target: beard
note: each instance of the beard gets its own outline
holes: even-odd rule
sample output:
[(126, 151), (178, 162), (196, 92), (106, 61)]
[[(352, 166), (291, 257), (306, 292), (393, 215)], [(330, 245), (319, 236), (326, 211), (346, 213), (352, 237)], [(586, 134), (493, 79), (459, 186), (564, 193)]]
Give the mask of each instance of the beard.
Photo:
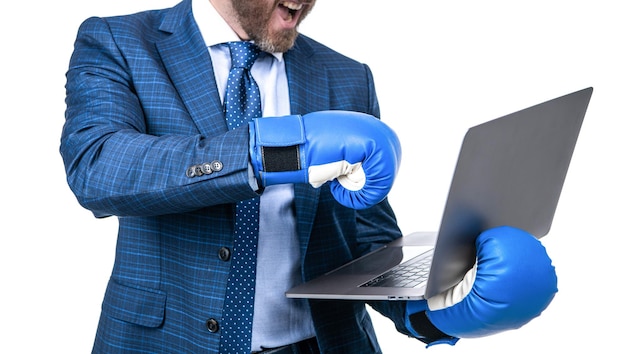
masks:
[[(287, 29), (279, 31), (270, 29), (270, 22), (273, 11), (280, 1), (276, 0), (272, 5), (268, 5), (268, 2), (264, 0), (231, 0), (233, 8), (236, 14), (241, 27), (245, 30), (251, 40), (263, 51), (272, 53), (279, 52), (285, 52), (293, 46), (298, 35), (297, 26), (292, 29)], [(298, 24), (306, 17), (312, 8), (314, 1), (303, 9)]]

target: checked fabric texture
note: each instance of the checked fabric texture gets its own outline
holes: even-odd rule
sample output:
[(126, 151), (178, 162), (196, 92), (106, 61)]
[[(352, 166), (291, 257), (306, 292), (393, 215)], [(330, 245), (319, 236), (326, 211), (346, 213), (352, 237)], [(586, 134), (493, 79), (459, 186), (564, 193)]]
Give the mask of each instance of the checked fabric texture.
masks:
[[(256, 271), (257, 246), (259, 218), (259, 197), (253, 199), (237, 202), (235, 216), (235, 230), (230, 273), (227, 286), (222, 324), (220, 353), (250, 353)], [(230, 130), (247, 124), (250, 119), (262, 116), (259, 89), (250, 72), (251, 67), (259, 54), (259, 49), (253, 44), (249, 42), (229, 42), (232, 63), (227, 85), (224, 101), (225, 116)]]

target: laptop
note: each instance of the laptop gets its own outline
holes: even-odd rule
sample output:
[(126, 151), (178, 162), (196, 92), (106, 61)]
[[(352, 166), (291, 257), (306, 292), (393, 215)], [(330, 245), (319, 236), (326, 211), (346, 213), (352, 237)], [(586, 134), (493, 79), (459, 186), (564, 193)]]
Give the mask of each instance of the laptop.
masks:
[[(456, 285), (476, 262), (475, 238), (484, 230), (505, 225), (521, 228), (539, 239), (547, 234), (551, 226), (568, 168), (593, 89), (589, 87), (469, 128), (462, 143), (438, 232), (415, 232), (402, 237), (341, 267), (286, 291), (287, 298), (366, 300), (414, 300), (427, 299)], [(421, 273), (422, 280), (414, 279)]]

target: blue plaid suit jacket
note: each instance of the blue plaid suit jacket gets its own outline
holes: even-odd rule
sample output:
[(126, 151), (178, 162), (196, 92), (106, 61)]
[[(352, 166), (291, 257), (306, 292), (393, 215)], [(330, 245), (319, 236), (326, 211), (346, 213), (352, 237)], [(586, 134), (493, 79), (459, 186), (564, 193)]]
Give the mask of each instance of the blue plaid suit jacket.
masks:
[[(220, 320), (229, 264), (218, 257), (221, 247), (232, 247), (233, 206), (236, 201), (257, 196), (248, 184), (248, 134), (246, 129), (228, 130), (214, 78), (210, 57), (192, 16), (190, 0), (185, 0), (171, 9), (144, 12), (127, 16), (88, 19), (80, 27), (67, 74), (66, 121), (62, 134), (60, 151), (66, 168), (68, 183), (80, 203), (97, 217), (118, 216), (119, 230), (114, 268), (105, 294), (93, 352), (98, 353), (187, 353), (218, 352), (220, 335), (207, 330), (207, 319)], [(358, 212), (341, 206), (332, 197), (326, 185), (316, 190), (307, 185), (295, 185), (295, 207), (302, 254), (303, 280), (308, 280), (400, 236), (393, 212), (386, 200), (374, 207)], [(380, 116), (371, 72), (367, 66), (351, 60), (304, 36), (300, 36), (293, 49), (285, 54), (292, 113), (299, 114), (329, 109), (358, 111)], [(363, 302), (311, 301), (310, 305), (320, 347), (324, 353), (375, 353), (380, 351), (371, 322)], [(398, 330), (407, 333), (403, 323), (404, 302), (373, 302), (373, 307), (394, 321)], [(189, 166), (214, 160), (223, 162), (223, 171), (192, 178), (185, 173)]]

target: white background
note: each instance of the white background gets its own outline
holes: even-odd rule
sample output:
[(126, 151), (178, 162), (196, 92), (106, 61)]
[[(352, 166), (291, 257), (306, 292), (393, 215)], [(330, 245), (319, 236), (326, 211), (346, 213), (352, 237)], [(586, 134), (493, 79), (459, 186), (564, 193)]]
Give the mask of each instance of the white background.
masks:
[[(360, 61), (368, 63), (374, 72), (383, 119), (399, 133), (403, 146), (403, 163), (390, 198), (404, 233), (437, 229), (462, 136), (468, 127), (591, 85), (595, 88), (550, 234), (543, 239), (557, 269), (560, 291), (544, 314), (523, 328), (485, 338), (461, 340), (455, 347), (436, 346), (427, 350), (431, 353), (471, 353), (588, 352), (607, 353), (624, 352), (620, 340), (626, 310), (620, 290), (623, 250), (624, 176), (624, 127), (626, 92), (625, 20), (619, 1), (418, 1), (320, 0), (301, 31)], [(0, 61), (1, 109), (4, 128), (0, 134), (2, 168), (0, 242), (0, 324), (2, 329), (0, 353), (89, 353), (98, 319), (102, 297), (112, 266), (117, 223), (115, 219), (97, 220), (79, 206), (67, 186), (58, 147), (64, 116), (64, 76), (78, 26), (87, 16), (120, 14), (173, 5), (179, 0), (101, 0), (23, 1), (4, 3), (0, 24)], [(391, 322), (372, 312), (384, 353), (416, 353), (426, 351), (423, 345), (396, 332)]]

